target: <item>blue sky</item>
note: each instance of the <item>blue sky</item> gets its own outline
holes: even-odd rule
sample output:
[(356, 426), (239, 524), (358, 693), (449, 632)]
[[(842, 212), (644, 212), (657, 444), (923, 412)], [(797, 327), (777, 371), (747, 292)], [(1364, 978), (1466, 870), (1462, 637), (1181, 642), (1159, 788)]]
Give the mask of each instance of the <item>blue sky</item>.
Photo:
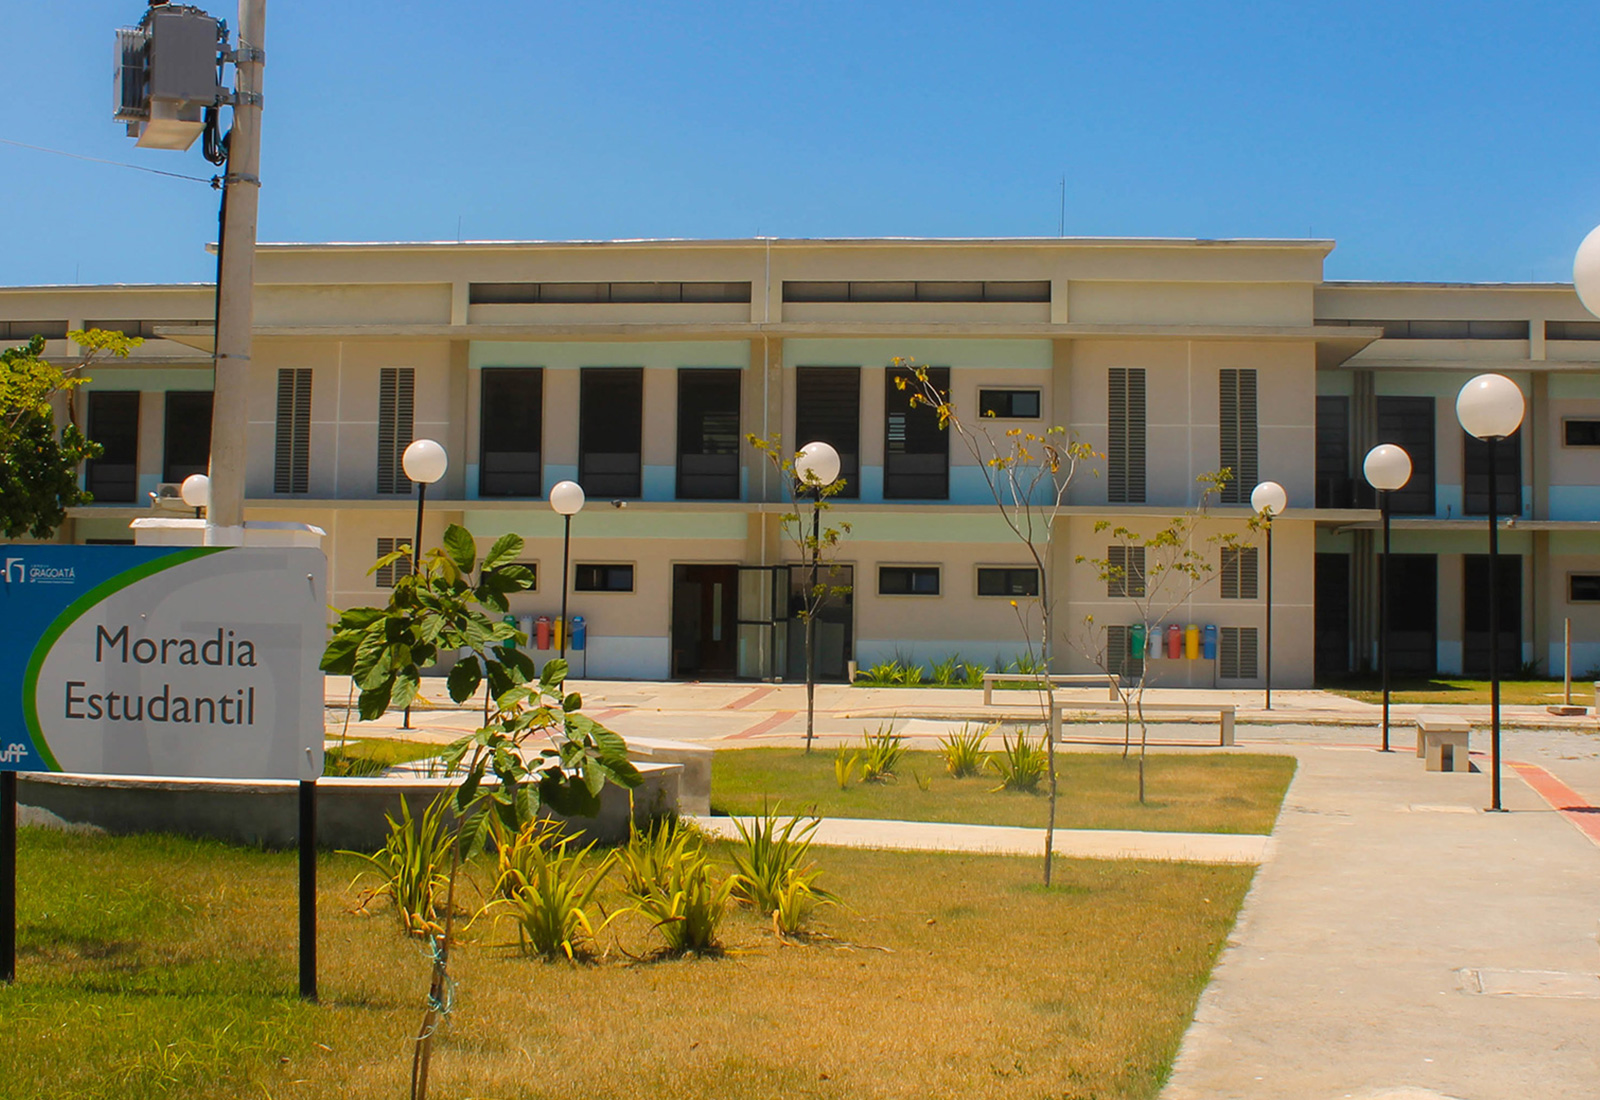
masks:
[[(1068, 235), (1333, 237), (1329, 278), (1511, 281), (1569, 279), (1572, 251), (1600, 217), (1600, 128), (1594, 117), (1600, 6), (1593, 3), (830, 3), (437, 3), (275, 0), (269, 6), (260, 239), (282, 241), (558, 238), (1056, 235), (1064, 175)], [(205, 185), (0, 145), (0, 284), (208, 280), (217, 197)], [(111, 30), (142, 15), (139, 0), (0, 1), (0, 138), (205, 177), (214, 171), (199, 154), (140, 151), (110, 119)]]

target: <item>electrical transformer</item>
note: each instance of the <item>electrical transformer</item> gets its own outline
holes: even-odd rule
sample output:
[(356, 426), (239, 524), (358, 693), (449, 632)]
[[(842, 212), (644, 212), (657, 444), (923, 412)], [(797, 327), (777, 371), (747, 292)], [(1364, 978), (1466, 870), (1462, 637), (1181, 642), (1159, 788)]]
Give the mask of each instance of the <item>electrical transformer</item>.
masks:
[(114, 119), (127, 124), (128, 133), (140, 147), (181, 151), (189, 148), (204, 130), (204, 110), (225, 102), (225, 91), (220, 82), (220, 56), (226, 47), (227, 25), (198, 8), (163, 4), (150, 7), (137, 27), (119, 29), (116, 34)]

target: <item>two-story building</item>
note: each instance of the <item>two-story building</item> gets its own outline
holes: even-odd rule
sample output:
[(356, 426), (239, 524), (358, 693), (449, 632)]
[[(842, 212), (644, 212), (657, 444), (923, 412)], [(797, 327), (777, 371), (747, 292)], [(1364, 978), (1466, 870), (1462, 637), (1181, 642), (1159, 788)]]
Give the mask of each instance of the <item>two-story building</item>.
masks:
[[(1208, 536), (1245, 530), (1251, 488), (1269, 478), (1286, 487), (1290, 509), (1274, 523), (1273, 683), (1285, 687), (1370, 664), (1375, 647), (1375, 506), (1359, 479), (1360, 457), (1376, 442), (1401, 442), (1415, 461), (1413, 482), (1396, 495), (1395, 659), (1409, 670), (1472, 671), (1486, 661), (1486, 446), (1463, 438), (1452, 405), (1461, 383), (1485, 369), (1509, 374), (1529, 398), (1524, 429), (1501, 446), (1503, 539), (1514, 660), (1558, 669), (1563, 618), (1572, 618), (1580, 672), (1600, 659), (1600, 329), (1566, 285), (1467, 286), (1330, 283), (1321, 278), (1327, 240), (760, 240), (265, 246), (258, 252), (246, 516), (311, 522), (327, 529), (331, 598), (340, 606), (378, 602), (394, 571), (368, 572), (378, 554), (410, 541), (416, 498), (399, 460), (411, 439), (437, 438), (452, 457), (446, 478), (428, 491), (426, 541), (457, 521), (485, 540), (516, 530), (539, 582), (512, 610), (555, 616), (561, 600), (561, 523), (545, 496), (563, 478), (583, 484), (589, 504), (574, 520), (570, 608), (588, 623), (580, 672), (614, 677), (799, 677), (798, 547), (781, 532), (789, 488), (744, 436), (827, 441), (840, 451), (846, 484), (829, 517), (852, 524), (837, 559), (850, 595), (835, 600), (818, 623), (824, 675), (895, 658), (928, 664), (957, 654), (992, 666), (1026, 652), (1018, 612), (1041, 587), (1030, 557), (1000, 519), (976, 458), (894, 385), (895, 357), (925, 363), (969, 420), (997, 431), (1065, 426), (1098, 453), (1072, 484), (1048, 565), (1062, 669), (1127, 650), (1133, 605), (1078, 557), (1107, 557), (1102, 521), (1150, 532), (1199, 502), (1201, 475), (1225, 467), (1234, 473), (1198, 543), (1214, 573), (1159, 624), (1218, 628), (1213, 658), (1155, 658), (1160, 684), (1259, 686), (1264, 670), (1265, 562), (1260, 541), (1227, 556)], [(164, 488), (205, 467), (209, 444), (212, 290), (210, 285), (0, 288), (0, 336), (49, 335), (49, 354), (68, 358), (67, 329), (115, 326), (147, 338), (128, 361), (98, 365), (74, 412), (107, 452), (84, 472), (96, 503), (74, 511), (62, 539), (123, 542)]]

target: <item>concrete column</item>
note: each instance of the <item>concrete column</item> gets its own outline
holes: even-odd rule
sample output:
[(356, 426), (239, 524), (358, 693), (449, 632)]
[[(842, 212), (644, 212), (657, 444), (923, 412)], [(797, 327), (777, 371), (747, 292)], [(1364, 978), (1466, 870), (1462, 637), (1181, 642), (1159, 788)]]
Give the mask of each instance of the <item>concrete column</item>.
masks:
[(450, 459), (446, 475), (439, 485), (439, 496), (446, 499), (463, 499), (468, 493), (467, 473), (469, 466), (477, 466), (476, 449), (469, 450), (469, 412), (475, 404), (474, 395), (469, 392), (469, 341), (458, 340), (450, 342), (448, 357), (449, 428), (445, 438), (440, 441), (445, 447)]
[(1070, 434), (1072, 427), (1072, 370), (1074, 343), (1071, 339), (1054, 339), (1052, 343), (1051, 403), (1046, 426), (1061, 426), (1067, 428)]
[(1549, 430), (1549, 372), (1537, 371), (1530, 375), (1529, 408), (1521, 431), (1523, 452), (1528, 458), (1528, 482), (1531, 486), (1532, 518), (1538, 520), (1549, 519), (1550, 450), (1559, 444), (1553, 431)]

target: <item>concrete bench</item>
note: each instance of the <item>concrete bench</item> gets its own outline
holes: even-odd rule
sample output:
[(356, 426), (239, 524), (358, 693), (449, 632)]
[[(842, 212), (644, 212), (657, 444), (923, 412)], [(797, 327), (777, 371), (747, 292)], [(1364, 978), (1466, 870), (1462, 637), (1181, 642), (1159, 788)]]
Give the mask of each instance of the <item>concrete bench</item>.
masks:
[(1112, 702), (1120, 702), (1120, 692), (1118, 676), (1103, 673), (1087, 674), (1055, 674), (990, 672), (983, 675), (984, 706), (992, 705), (993, 688), (999, 683), (1019, 683), (1033, 685), (1033, 689), (1048, 680), (1051, 688), (1077, 686), (1097, 686), (1104, 685), (1108, 687), (1108, 699)]
[[(1219, 745), (1225, 747), (1235, 745), (1235, 721), (1236, 707), (1232, 704), (1145, 702), (1141, 708), (1146, 712), (1205, 714), (1217, 713), (1219, 722)], [(1125, 712), (1124, 704), (1062, 700), (1053, 701), (1051, 712), (1051, 733), (1057, 743), (1061, 740), (1063, 716), (1066, 711), (1113, 711), (1120, 714)], [(1130, 712), (1137, 718), (1138, 707)]]
[(626, 740), (630, 758), (641, 757), (658, 764), (677, 764), (683, 766), (678, 785), (678, 802), (681, 813), (700, 816), (709, 815), (712, 771), (712, 750), (709, 746), (673, 740), (627, 736)]
[(1425, 759), (1426, 771), (1466, 772), (1471, 770), (1469, 755), (1470, 725), (1465, 718), (1449, 716), (1432, 716), (1424, 715), (1417, 718), (1417, 757)]

